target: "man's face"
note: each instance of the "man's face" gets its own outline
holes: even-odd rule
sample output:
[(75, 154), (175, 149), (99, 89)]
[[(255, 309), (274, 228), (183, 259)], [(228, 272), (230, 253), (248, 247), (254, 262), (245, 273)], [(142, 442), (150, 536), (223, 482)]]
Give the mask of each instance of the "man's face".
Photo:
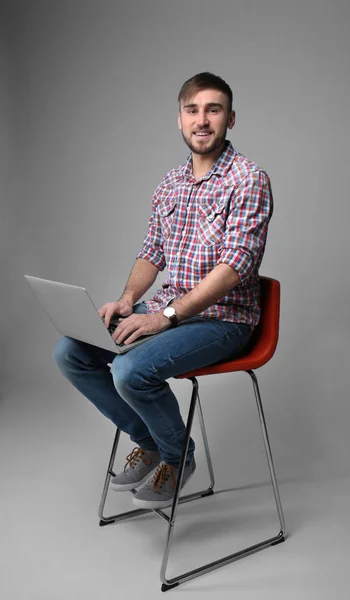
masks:
[(235, 121), (235, 113), (229, 111), (227, 95), (220, 91), (212, 89), (208, 89), (197, 92), (193, 97), (181, 102), (180, 110), (178, 118), (178, 126), (181, 131), (185, 142), (194, 154), (208, 155), (214, 152), (222, 146), (225, 140), (227, 128), (231, 129)]

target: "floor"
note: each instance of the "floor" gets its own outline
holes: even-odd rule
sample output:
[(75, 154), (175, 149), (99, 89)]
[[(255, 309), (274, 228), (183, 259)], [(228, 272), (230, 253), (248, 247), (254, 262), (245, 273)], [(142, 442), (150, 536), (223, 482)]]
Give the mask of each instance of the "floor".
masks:
[[(95, 600), (99, 598), (163, 598), (159, 574), (167, 533), (167, 523), (154, 513), (121, 523), (100, 527), (97, 512), (114, 431), (109, 423), (101, 420), (92, 410), (81, 411), (81, 405), (70, 405), (60, 397), (61, 390), (46, 390), (39, 386), (26, 390), (17, 389), (4, 395), (0, 402), (1, 531), (0, 544), (1, 600)], [(287, 529), (287, 542), (261, 551), (185, 583), (165, 593), (170, 597), (198, 599), (214, 597), (244, 599), (297, 600), (350, 600), (348, 534), (350, 487), (350, 478), (337, 473), (323, 473), (321, 469), (313, 478), (294, 477), (278, 478)], [(216, 495), (179, 506), (167, 574), (169, 578), (273, 536), (279, 532), (278, 519), (268, 477), (233, 487), (225, 486), (225, 479), (220, 475)], [(110, 492), (105, 511), (122, 512), (133, 508), (131, 493)], [(209, 483), (203, 456), (198, 452), (197, 471), (185, 489), (186, 494), (202, 489)], [(130, 448), (130, 441), (122, 436), (120, 443), (120, 467)]]

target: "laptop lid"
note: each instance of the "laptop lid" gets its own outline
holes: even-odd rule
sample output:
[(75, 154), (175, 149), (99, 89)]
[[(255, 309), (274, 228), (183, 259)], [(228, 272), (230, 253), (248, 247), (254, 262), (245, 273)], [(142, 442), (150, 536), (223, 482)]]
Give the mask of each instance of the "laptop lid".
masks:
[(70, 337), (111, 351), (115, 353), (119, 353), (118, 348), (104, 324), (86, 289), (82, 287), (62, 283), (25, 275), (26, 279), (35, 293), (38, 299), (58, 332), (62, 335)]

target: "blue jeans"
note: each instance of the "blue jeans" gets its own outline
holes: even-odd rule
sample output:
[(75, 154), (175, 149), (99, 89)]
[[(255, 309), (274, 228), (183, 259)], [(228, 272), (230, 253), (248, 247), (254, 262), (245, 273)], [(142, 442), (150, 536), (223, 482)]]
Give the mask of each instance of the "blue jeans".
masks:
[[(177, 467), (180, 462), (184, 440), (185, 428), (177, 400), (166, 380), (177, 375), (227, 359), (236, 357), (246, 346), (251, 336), (251, 328), (249, 324), (226, 322), (215, 319), (208, 319), (193, 317), (179, 323), (177, 327), (169, 329), (124, 354), (119, 355), (107, 350), (66, 337), (61, 338), (56, 345), (53, 354), (53, 358), (63, 375), (107, 417), (118, 427), (129, 435), (135, 444), (146, 450), (159, 450), (162, 461)], [(195, 447), (191, 437), (185, 464), (191, 463)], [(147, 309), (143, 302), (134, 306), (135, 313), (146, 313)]]

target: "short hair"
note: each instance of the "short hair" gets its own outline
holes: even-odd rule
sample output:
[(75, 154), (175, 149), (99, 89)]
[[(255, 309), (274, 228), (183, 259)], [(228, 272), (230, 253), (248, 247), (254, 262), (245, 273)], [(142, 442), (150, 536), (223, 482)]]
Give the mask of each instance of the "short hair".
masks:
[(183, 99), (183, 102), (202, 90), (209, 89), (215, 89), (223, 92), (228, 97), (229, 105), (229, 111), (232, 111), (233, 95), (230, 86), (220, 77), (208, 72), (203, 72), (196, 75), (186, 81), (181, 88), (178, 97), (179, 105)]

